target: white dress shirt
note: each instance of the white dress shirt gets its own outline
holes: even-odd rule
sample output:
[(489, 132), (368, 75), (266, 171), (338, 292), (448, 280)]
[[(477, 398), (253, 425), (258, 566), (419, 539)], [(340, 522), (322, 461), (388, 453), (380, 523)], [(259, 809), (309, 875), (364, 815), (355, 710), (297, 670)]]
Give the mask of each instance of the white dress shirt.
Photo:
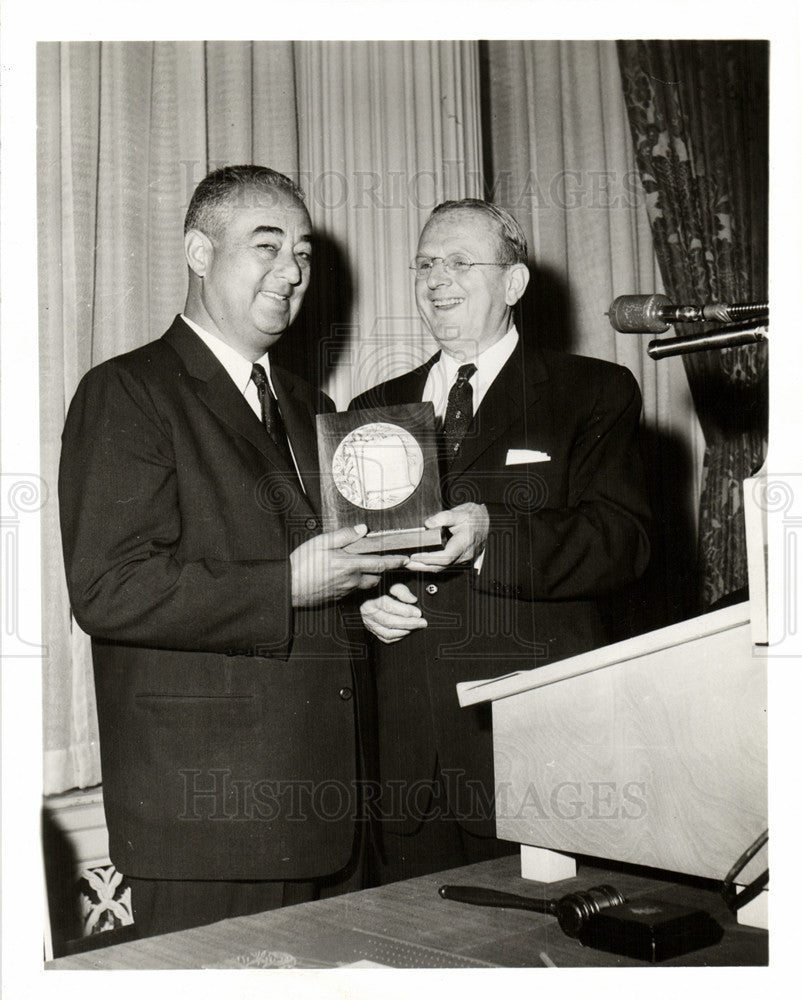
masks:
[[(181, 314), (181, 318), (201, 339), (221, 363), (259, 420), (262, 421), (262, 411), (257, 388), (251, 377), (253, 364), (237, 352), (234, 348)], [(255, 363), (261, 365), (266, 373), (270, 390), (274, 397), (278, 398), (272, 381), (269, 354), (265, 353)], [(289, 435), (287, 434), (288, 444), (299, 481), (303, 483)]]
[[(503, 337), (473, 360), (477, 370), (469, 380), (473, 391), (473, 414), (477, 412), (485, 395), (495, 379), (516, 348), (519, 338), (514, 324)], [(435, 414), (440, 422), (444, 419), (450, 391), (456, 381), (458, 369), (465, 363), (441, 351), (440, 357), (430, 370), (424, 387), (422, 402), (431, 401), (434, 405)]]
[[(473, 413), (476, 413), (488, 390), (514, 351), (519, 341), (519, 336), (514, 324), (503, 337), (483, 352), (473, 361), (477, 369), (470, 380), (473, 392)], [(450, 391), (456, 381), (458, 369), (465, 363), (441, 351), (440, 357), (430, 370), (424, 389), (422, 397), (423, 402), (431, 401), (434, 405), (436, 418), (441, 423), (444, 418)], [(484, 550), (474, 560), (474, 570), (480, 572), (484, 559)]]

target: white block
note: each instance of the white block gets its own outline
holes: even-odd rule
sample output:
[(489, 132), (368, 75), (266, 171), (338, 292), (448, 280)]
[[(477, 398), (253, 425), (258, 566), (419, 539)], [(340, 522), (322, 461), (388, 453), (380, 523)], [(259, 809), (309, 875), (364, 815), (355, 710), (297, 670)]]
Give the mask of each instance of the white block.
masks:
[(768, 921), (768, 891), (764, 889), (751, 901), (736, 911), (736, 916), (738, 924), (755, 927), (766, 930), (769, 930)]
[(526, 879), (548, 883), (562, 881), (576, 876), (576, 860), (571, 856), (552, 850), (521, 844), (521, 876)]

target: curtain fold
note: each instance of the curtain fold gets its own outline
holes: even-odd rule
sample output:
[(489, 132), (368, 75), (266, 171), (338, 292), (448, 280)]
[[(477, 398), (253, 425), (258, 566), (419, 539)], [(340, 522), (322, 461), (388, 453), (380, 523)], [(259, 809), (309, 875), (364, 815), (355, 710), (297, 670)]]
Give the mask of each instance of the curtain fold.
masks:
[[(235, 42), (42, 43), (39, 47), (39, 169), (42, 476), (55, 485), (61, 428), (77, 382), (90, 366), (160, 335), (184, 303), (187, 282), (180, 230), (191, 193), (209, 169), (237, 161), (263, 162), (290, 175), (303, 186), (317, 234), (313, 282), (299, 320), (277, 346), (280, 360), (318, 382), (343, 407), (355, 393), (423, 361), (435, 346), (417, 318), (408, 266), (423, 222), (434, 205), (445, 199), (489, 194), (514, 212), (527, 230), (538, 264), (521, 320), (521, 333), (558, 347), (618, 361), (631, 368), (643, 387), (649, 465), (662, 529), (654, 623), (679, 618), (692, 518), (697, 427), (682, 363), (673, 358), (656, 363), (645, 357), (643, 339), (615, 334), (603, 313), (615, 294), (661, 290), (642, 190), (633, 155), (613, 42)], [(89, 641), (70, 623), (54, 489), (42, 514), (45, 658), (45, 791), (55, 792), (100, 781)]]
[[(638, 165), (644, 183), (656, 252), (669, 298), (678, 303), (767, 301), (768, 140), (768, 44), (764, 42), (695, 42), (629, 41), (618, 43), (621, 72)], [(768, 357), (766, 344), (687, 354), (683, 359), (706, 440), (698, 551), (701, 610), (747, 586), (746, 550), (742, 498), (742, 480), (755, 472), (764, 460), (768, 420), (767, 399)], [(677, 334), (700, 332), (698, 328), (677, 328)]]
[[(298, 179), (307, 190), (310, 212), (320, 232), (315, 281), (301, 319), (281, 346), (280, 358), (322, 384), (344, 406), (355, 392), (426, 357), (431, 348), (417, 321), (407, 267), (424, 217), (440, 199), (481, 193), (476, 43), (304, 43), (264, 42), (44, 43), (38, 49), (42, 471), (48, 482), (56, 482), (61, 430), (68, 405), (83, 373), (95, 364), (158, 337), (183, 305), (186, 287), (181, 225), (192, 191), (208, 170), (230, 162), (263, 162)], [(71, 620), (60, 552), (56, 490), (43, 514), (44, 630), (49, 653), (44, 662), (45, 793), (96, 784), (100, 779), (89, 640)]]
[[(43, 478), (55, 487), (64, 417), (80, 378), (92, 366), (159, 336), (182, 307), (187, 289), (182, 244), (182, 223), (193, 189), (211, 167), (264, 154), (271, 164), (295, 176), (298, 172), (293, 43), (111, 42), (107, 43), (41, 43), (38, 48), (38, 97), (41, 457)], [(44, 789), (47, 794), (100, 782), (95, 703), (88, 638), (71, 622), (62, 561), (56, 493), (54, 488), (42, 513), (43, 553), (43, 631), (48, 652), (44, 660)]]
[(58, 45), (39, 45), (38, 136), (40, 393), (41, 470), (43, 478), (51, 485), (50, 498), (41, 513), (42, 546), (43, 634), (47, 654), (43, 657), (44, 725), (44, 788), (47, 793), (100, 782), (94, 695), (86, 638), (70, 630), (69, 604), (62, 561), (55, 485), (66, 404), (91, 359), (94, 299), (93, 258), (81, 251), (94, 245), (96, 218), (96, 162), (78, 151), (97, 150), (99, 131), (98, 101), (84, 101), (79, 82), (97, 94), (100, 64), (98, 47), (84, 44), (65, 51)]
[(298, 323), (280, 345), (279, 356), (320, 383), (341, 408), (362, 390), (418, 364), (433, 352), (433, 343), (417, 319), (409, 268), (422, 224), (431, 209), (441, 200), (481, 194), (481, 155), (477, 45), (469, 42), (313, 42), (296, 44), (300, 174), (316, 229), (315, 266), (312, 284)]
[[(614, 42), (546, 42), (501, 41), (488, 43), (482, 58), (488, 195), (508, 208), (525, 227), (535, 261), (532, 289), (523, 300), (522, 331), (547, 345), (624, 364), (640, 382), (644, 403), (643, 438), (654, 519), (652, 559), (648, 575), (633, 595), (640, 627), (655, 628), (686, 617), (694, 610), (689, 598), (695, 562), (696, 502), (699, 492), (703, 440), (680, 358), (649, 359), (644, 337), (615, 333), (604, 313), (616, 295), (662, 291), (643, 190), (634, 157)], [(624, 631), (633, 623), (620, 622)]]

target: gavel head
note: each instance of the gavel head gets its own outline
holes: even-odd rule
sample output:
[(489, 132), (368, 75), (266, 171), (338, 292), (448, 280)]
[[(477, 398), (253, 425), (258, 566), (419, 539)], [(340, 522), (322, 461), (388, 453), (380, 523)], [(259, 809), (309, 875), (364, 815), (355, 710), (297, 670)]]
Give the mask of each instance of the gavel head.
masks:
[(600, 885), (581, 892), (572, 893), (552, 902), (552, 911), (556, 917), (563, 932), (572, 937), (576, 937), (589, 918), (603, 909), (626, 902), (624, 898), (619, 891), (609, 885)]

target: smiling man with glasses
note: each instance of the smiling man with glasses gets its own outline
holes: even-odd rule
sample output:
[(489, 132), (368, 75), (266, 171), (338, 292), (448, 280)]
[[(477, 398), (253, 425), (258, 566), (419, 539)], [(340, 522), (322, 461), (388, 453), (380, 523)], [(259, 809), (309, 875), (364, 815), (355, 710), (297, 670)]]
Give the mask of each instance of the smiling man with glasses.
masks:
[(637, 383), (627, 369), (599, 360), (547, 351), (517, 331), (512, 312), (529, 284), (527, 244), (519, 224), (507, 210), (478, 199), (439, 204), (425, 224), (412, 265), (418, 311), (440, 349), (424, 366), (365, 392), (351, 403), (352, 409), (431, 400), (441, 431), (441, 479), (446, 509), (429, 519), (426, 526), (447, 528), (448, 540), (442, 551), (415, 554), (406, 568), (386, 578), (361, 608), (364, 624), (374, 636), (381, 794), (375, 805), (381, 824), (375, 878), (387, 882), (486, 859), (513, 849), (495, 839), (494, 808), (504, 808), (496, 784), (504, 782), (503, 761), (494, 779), (489, 706), (459, 709), (455, 683), (529, 669), (603, 645), (607, 640), (596, 601), (632, 582), (645, 570), (649, 549), (645, 526), (649, 515), (636, 439), (641, 405)]

